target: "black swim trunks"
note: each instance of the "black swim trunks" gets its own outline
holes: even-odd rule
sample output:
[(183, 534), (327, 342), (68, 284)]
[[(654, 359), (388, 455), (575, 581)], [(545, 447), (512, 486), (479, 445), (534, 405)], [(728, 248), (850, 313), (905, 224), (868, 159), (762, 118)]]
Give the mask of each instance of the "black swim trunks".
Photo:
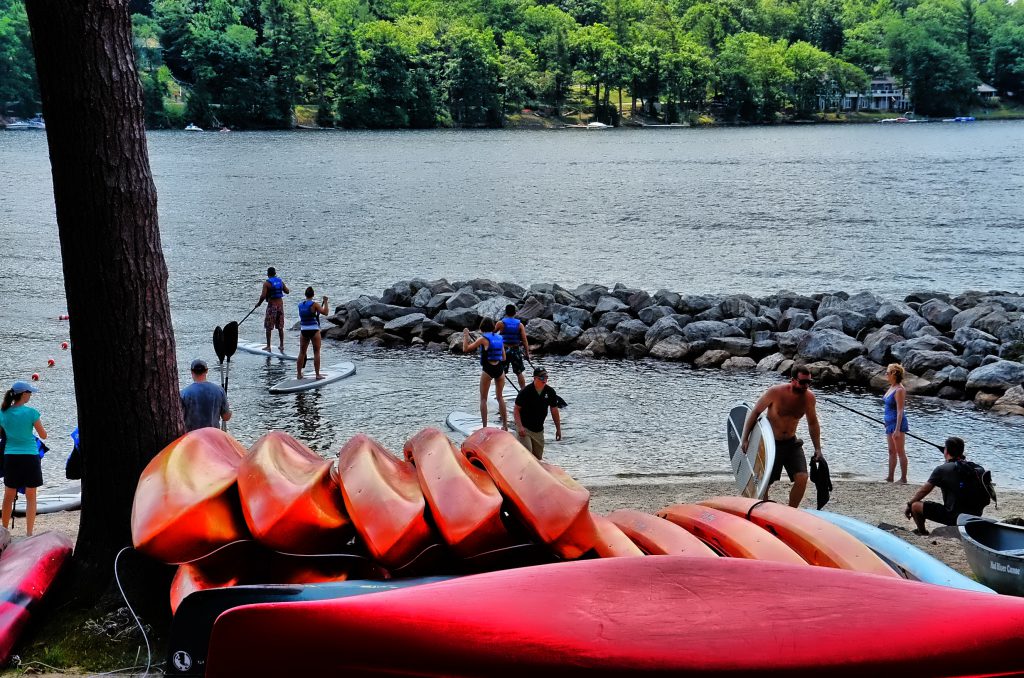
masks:
[(504, 364), (500, 362), (493, 364), (488, 361), (482, 361), (481, 364), (483, 372), (493, 378), (496, 379), (504, 374)]
[(786, 469), (788, 477), (792, 481), (798, 473), (807, 473), (807, 464), (803, 449), (803, 440), (794, 437), (786, 440), (775, 440), (775, 449), (776, 453), (774, 465), (770, 477), (770, 483), (780, 480), (782, 469)]
[(955, 526), (960, 512), (954, 512), (949, 510), (942, 504), (930, 501), (923, 501), (923, 515), (925, 519), (948, 526)]
[(510, 366), (515, 375), (522, 374), (525, 370), (522, 351), (519, 346), (506, 346), (506, 359), (503, 370), (506, 374)]
[(315, 337), (320, 333), (320, 329), (301, 329), (301, 335), (307, 339), (311, 339)]
[(4, 458), (4, 485), (9, 488), (37, 488), (43, 484), (41, 469), (40, 457), (36, 454), (6, 454)]

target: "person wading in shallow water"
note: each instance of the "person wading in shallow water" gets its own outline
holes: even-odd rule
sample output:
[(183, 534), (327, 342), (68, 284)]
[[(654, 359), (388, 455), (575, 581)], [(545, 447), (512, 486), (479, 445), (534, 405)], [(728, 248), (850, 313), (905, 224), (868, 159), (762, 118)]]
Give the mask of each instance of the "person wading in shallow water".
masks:
[[(798, 507), (803, 497), (808, 480), (807, 463), (803, 450), (803, 441), (795, 436), (800, 419), (806, 416), (808, 429), (815, 450), (814, 457), (822, 460), (820, 436), (820, 426), (815, 409), (816, 399), (810, 388), (812, 381), (810, 373), (805, 366), (793, 367), (791, 381), (787, 384), (774, 386), (768, 389), (757, 402), (745, 423), (740, 448), (746, 453), (751, 432), (760, 414), (766, 412), (775, 436), (776, 457), (769, 481), (769, 487), (781, 478), (781, 472), (784, 467), (793, 485), (790, 492), (789, 506)], [(769, 495), (766, 489), (765, 499)]]
[(544, 448), (544, 423), (549, 409), (556, 429), (555, 441), (562, 439), (562, 433), (559, 406), (560, 400), (552, 387), (548, 385), (548, 373), (544, 367), (536, 367), (533, 373), (533, 385), (522, 388), (515, 401), (514, 416), (520, 443), (538, 459), (542, 459)]
[(323, 378), (320, 372), (320, 364), (321, 342), (319, 316), (329, 314), (328, 297), (324, 295), (320, 303), (313, 302), (314, 290), (311, 286), (306, 288), (304, 301), (300, 302), (298, 306), (300, 321), (300, 347), (297, 362), (297, 379), (303, 379), (302, 371), (305, 366), (307, 349), (311, 342), (313, 346), (315, 378), (319, 380)]
[(268, 278), (263, 284), (257, 307), (267, 300), (267, 309), (264, 322), (264, 326), (266, 333), (266, 343), (265, 350), (270, 352), (272, 332), (275, 328), (279, 331), (280, 349), (284, 353), (284, 311), (283, 296), (291, 291), (281, 278), (277, 276), (275, 267), (269, 267), (267, 271)]
[(514, 304), (508, 304), (505, 310), (505, 317), (498, 321), (496, 325), (496, 331), (502, 335), (507, 358), (504, 364), (504, 373), (507, 374), (510, 366), (519, 384), (520, 392), (526, 385), (525, 379), (524, 352), (527, 361), (531, 360), (529, 345), (524, 324), (515, 317), (517, 310)]
[(498, 404), (501, 423), (503, 429), (508, 430), (507, 407), (503, 397), (503, 389), (505, 381), (503, 365), (506, 357), (502, 336), (495, 331), (495, 323), (489, 318), (484, 318), (480, 325), (481, 337), (471, 343), (468, 329), (463, 329), (463, 353), (468, 353), (480, 347), (480, 362), (482, 371), (479, 384), (479, 400), (482, 425), (487, 428), (487, 395), (492, 379), (495, 385), (495, 393)]

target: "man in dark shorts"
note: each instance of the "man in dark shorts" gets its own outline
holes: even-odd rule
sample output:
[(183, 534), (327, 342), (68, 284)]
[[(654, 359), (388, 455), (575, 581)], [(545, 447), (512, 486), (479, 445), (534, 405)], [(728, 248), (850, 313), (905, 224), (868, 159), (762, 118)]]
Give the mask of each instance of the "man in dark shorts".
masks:
[[(929, 478), (919, 489), (906, 505), (905, 514), (907, 518), (912, 518), (917, 526), (913, 533), (923, 536), (929, 534), (924, 521), (929, 520), (945, 525), (956, 525), (958, 516), (962, 513), (980, 516), (986, 504), (979, 506), (977, 500), (971, 501), (969, 489), (965, 491), (961, 473), (975, 473), (964, 457), (965, 442), (960, 438), (954, 436), (947, 438), (943, 451), (945, 462), (934, 469)], [(942, 503), (922, 500), (936, 487), (940, 487), (943, 499)], [(985, 491), (982, 485), (975, 490), (980, 493)]]
[(180, 395), (183, 408), (186, 430), (191, 431), (206, 427), (218, 427), (221, 420), (228, 421), (232, 415), (224, 390), (218, 385), (207, 381), (208, 365), (203, 359), (194, 359), (191, 365), (191, 371), (194, 382), (181, 391)]
[(289, 293), (288, 287), (277, 274), (275, 267), (269, 267), (267, 271), (267, 280), (264, 281), (257, 307), (266, 301), (267, 307), (264, 323), (266, 334), (266, 343), (265, 350), (270, 352), (272, 333), (274, 329), (278, 330), (280, 342), (279, 346), (282, 353), (284, 352), (284, 311), (283, 296)]
[(506, 360), (503, 367), (506, 375), (510, 367), (517, 378), (520, 390), (526, 387), (525, 379), (524, 353), (527, 361), (531, 360), (530, 351), (524, 323), (515, 317), (517, 310), (514, 304), (507, 304), (505, 311), (505, 316), (497, 322), (495, 331), (501, 334), (506, 352)]
[(561, 427), (559, 407), (559, 399), (553, 388), (547, 385), (548, 375), (545, 368), (537, 367), (533, 374), (533, 384), (522, 389), (515, 400), (514, 417), (520, 443), (540, 461), (544, 451), (544, 422), (549, 409), (556, 428), (556, 440), (561, 440)]
[[(814, 457), (822, 460), (820, 436), (820, 426), (816, 413), (816, 399), (810, 388), (813, 379), (805, 366), (793, 366), (790, 383), (770, 387), (757, 402), (745, 423), (740, 449), (746, 453), (751, 432), (760, 414), (766, 411), (775, 436), (776, 458), (769, 480), (769, 486), (780, 479), (783, 467), (793, 483), (789, 498), (789, 506), (798, 507), (804, 495), (808, 479), (807, 463), (803, 450), (803, 441), (795, 436), (800, 419), (806, 416), (808, 430), (815, 450)], [(768, 499), (768, 489), (764, 497)]]

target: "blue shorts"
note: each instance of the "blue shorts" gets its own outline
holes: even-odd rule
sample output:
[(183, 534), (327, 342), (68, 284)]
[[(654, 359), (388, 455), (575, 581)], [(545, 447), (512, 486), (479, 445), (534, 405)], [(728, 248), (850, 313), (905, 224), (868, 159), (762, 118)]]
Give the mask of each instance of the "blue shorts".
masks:
[[(885, 431), (887, 435), (894, 433), (896, 429), (895, 421), (885, 421)], [(902, 419), (900, 429), (901, 432), (906, 433), (909, 431), (909, 423), (905, 415)]]

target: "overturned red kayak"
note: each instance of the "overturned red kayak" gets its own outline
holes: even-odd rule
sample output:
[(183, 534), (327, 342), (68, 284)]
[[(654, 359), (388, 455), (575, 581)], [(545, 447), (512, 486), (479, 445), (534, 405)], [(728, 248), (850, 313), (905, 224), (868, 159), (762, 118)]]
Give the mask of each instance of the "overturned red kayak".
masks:
[(412, 465), (399, 459), (374, 440), (363, 434), (357, 434), (340, 449), (336, 473), (336, 479), (342, 490), (347, 512), (373, 558), (385, 566), (398, 568), (406, 565), (431, 544), (434, 538), (425, 516), (426, 504)]
[(154, 458), (143, 471), (136, 490), (131, 519), (132, 538), (135, 548), (166, 563), (183, 563), (202, 557), (228, 543), (250, 537), (239, 503), (237, 487), (238, 468), (247, 451), (227, 433), (215, 428), (202, 428), (186, 434), (171, 443)]
[(677, 525), (661, 518), (632, 509), (620, 509), (608, 515), (608, 519), (613, 523), (645, 553), (649, 555), (683, 555), (697, 557), (717, 557), (716, 553), (696, 537)]
[(14, 646), (31, 617), (32, 608), (44, 597), (53, 582), (72, 554), (73, 545), (70, 538), (60, 533), (47, 531), (24, 539), (7, 547), (0, 556), (0, 664), (6, 663)]
[(491, 478), (482, 470), (471, 464), (440, 430), (428, 427), (409, 439), (404, 448), (405, 459), (414, 465), (419, 483), (439, 533), (457, 555), (467, 557), (511, 545), (512, 541), (501, 519), (503, 498)]
[(900, 578), (898, 574), (865, 545), (842, 529), (806, 512), (781, 504), (742, 497), (715, 497), (698, 503), (747, 519), (777, 537), (800, 555), (806, 562), (815, 565), (870, 573), (888, 577)]
[(257, 441), (242, 461), (238, 471), (238, 489), (245, 520), (253, 536), (262, 544), (277, 551), (300, 554), (331, 553), (341, 550), (351, 534), (351, 523), (345, 511), (341, 490), (331, 475), (331, 462), (320, 457), (302, 443), (284, 432), (271, 431)]
[(594, 547), (595, 553), (602, 558), (615, 557), (630, 557), (645, 556), (644, 552), (617, 526), (605, 517), (591, 513), (598, 535), (598, 539)]
[[(206, 676), (271, 675), (415, 675), (419, 676), (612, 675), (632, 674), (822, 676), (908, 675), (973, 676), (1024, 671), (1024, 655), (1020, 652), (1024, 614), (1024, 601), (839, 570), (734, 558), (665, 557), (596, 559), (489, 573), (423, 586), (338, 600), (250, 605), (227, 610), (216, 621), (211, 638)], [(950, 639), (951, 610), (955, 615), (956, 641)], [(277, 647), (288, 652), (252, 650)]]
[(795, 551), (769, 532), (742, 518), (713, 508), (691, 504), (675, 504), (657, 512), (658, 516), (678, 525), (726, 556), (783, 562), (798, 565), (808, 565)]
[(470, 435), (462, 444), (462, 451), (470, 461), (480, 463), (494, 481), (502, 495), (509, 500), (511, 510), (533, 536), (563, 558), (570, 559), (577, 558), (594, 547), (598, 537), (589, 509), (589, 492), (557, 466), (546, 464), (539, 461), (509, 433), (495, 428), (483, 428)]

